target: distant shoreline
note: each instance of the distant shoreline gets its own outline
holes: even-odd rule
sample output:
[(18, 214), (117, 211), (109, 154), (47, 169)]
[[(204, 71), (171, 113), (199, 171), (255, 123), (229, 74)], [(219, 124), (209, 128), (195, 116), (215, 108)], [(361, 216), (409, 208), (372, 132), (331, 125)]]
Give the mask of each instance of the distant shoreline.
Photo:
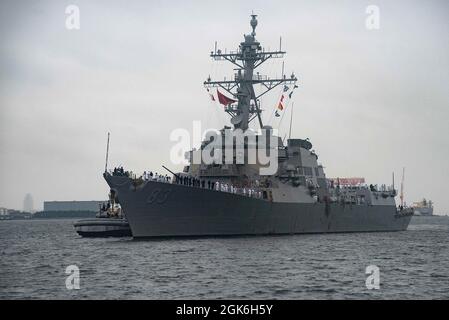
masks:
[(17, 213), (7, 216), (0, 216), (0, 221), (23, 220), (33, 220), (56, 219), (73, 219), (94, 218), (98, 212), (92, 211), (41, 211), (33, 214), (25, 212)]

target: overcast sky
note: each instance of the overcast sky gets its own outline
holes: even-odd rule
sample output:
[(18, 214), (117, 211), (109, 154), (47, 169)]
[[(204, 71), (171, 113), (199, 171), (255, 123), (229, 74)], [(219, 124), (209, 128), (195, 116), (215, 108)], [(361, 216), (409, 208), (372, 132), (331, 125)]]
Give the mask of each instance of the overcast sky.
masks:
[[(176, 169), (169, 161), (170, 133), (175, 128), (191, 129), (193, 120), (201, 120), (205, 127), (222, 127), (229, 120), (220, 107), (210, 102), (202, 84), (209, 74), (214, 78), (231, 77), (233, 66), (213, 63), (208, 56), (216, 40), (222, 49), (234, 50), (250, 30), (249, 17), (252, 10), (258, 14), (257, 38), (265, 48), (278, 49), (280, 35), (286, 52), (285, 67), (287, 72), (294, 71), (300, 79), (300, 87), (296, 93), (292, 136), (310, 138), (328, 177), (365, 177), (368, 183), (391, 183), (391, 173), (396, 172), (396, 187), (405, 166), (405, 199), (410, 203), (425, 197), (434, 200), (436, 213), (449, 215), (449, 128), (449, 34), (449, 1), (296, 1), (4, 1), (0, 5), (0, 207), (22, 209), (25, 193), (32, 193), (36, 209), (42, 209), (43, 200), (94, 200), (107, 198), (108, 188), (101, 176), (104, 166), (107, 131), (111, 132), (110, 166), (121, 164), (137, 173), (150, 168), (161, 173), (163, 164)], [(65, 8), (72, 3), (80, 8), (80, 30), (67, 30)], [(380, 29), (366, 29), (367, 5), (377, 5), (380, 9)], [(278, 91), (262, 101), (266, 122), (274, 109)], [(280, 75), (281, 61), (265, 65), (263, 72)], [(288, 131), (288, 120), (284, 120), (279, 129), (282, 136)]]

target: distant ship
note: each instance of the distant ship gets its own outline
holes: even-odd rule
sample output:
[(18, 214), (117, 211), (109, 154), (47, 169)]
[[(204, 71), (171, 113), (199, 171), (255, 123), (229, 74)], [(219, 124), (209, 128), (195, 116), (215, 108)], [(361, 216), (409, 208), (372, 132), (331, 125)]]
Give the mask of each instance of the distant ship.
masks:
[(422, 201), (418, 202), (414, 202), (412, 207), (415, 215), (430, 216), (434, 215), (433, 214), (433, 202), (424, 198)]
[[(347, 183), (339, 179), (327, 180), (323, 165), (318, 163), (318, 157), (309, 139), (288, 138), (286, 142), (275, 134), (272, 127), (263, 124), (261, 116), (260, 97), (276, 87), (282, 89), (282, 96), (272, 115), (278, 118), (285, 110), (284, 102), (298, 85), (295, 75), (272, 78), (254, 72), (256, 68), (269, 59), (282, 57), (285, 53), (280, 47), (278, 51), (264, 50), (256, 39), (257, 15), (252, 15), (250, 23), (253, 32), (245, 36), (237, 51), (221, 51), (216, 48), (211, 54), (212, 59), (231, 62), (236, 69), (235, 76), (232, 80), (214, 81), (209, 78), (203, 83), (209, 92), (216, 91), (219, 102), (225, 106), (224, 112), (230, 115), (233, 128), (226, 126), (214, 137), (203, 141), (199, 150), (194, 149), (186, 154), (189, 161), (182, 172), (174, 173), (171, 177), (149, 174), (139, 176), (124, 170), (105, 171), (103, 176), (125, 211), (134, 238), (193, 236), (260, 235), (347, 232), (399, 231), (407, 229), (413, 212), (407, 208), (397, 208), (395, 202), (396, 191), (394, 185), (378, 187), (373, 185)], [(265, 150), (270, 155), (274, 155), (278, 165), (274, 173), (261, 173), (266, 167), (258, 158), (256, 162), (250, 162), (248, 154), (252, 150)], [(259, 128), (252, 143), (245, 142), (243, 150), (238, 149), (236, 139), (227, 140), (227, 135), (239, 132), (248, 133), (250, 121), (258, 119)], [(212, 163), (204, 160), (200, 155), (209, 150), (214, 157)], [(227, 162), (225, 157), (228, 150), (233, 161)], [(253, 85), (260, 85), (261, 91), (256, 91)], [(213, 146), (216, 141), (224, 143), (218, 147)]]

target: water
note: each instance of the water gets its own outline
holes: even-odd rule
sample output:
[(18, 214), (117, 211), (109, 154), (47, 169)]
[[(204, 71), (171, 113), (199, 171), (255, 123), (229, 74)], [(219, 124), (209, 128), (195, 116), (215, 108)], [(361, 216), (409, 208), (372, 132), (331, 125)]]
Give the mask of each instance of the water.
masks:
[[(380, 233), (306, 235), (258, 237), (211, 238), (183, 240), (169, 240), (135, 241), (129, 238), (88, 239), (79, 237), (73, 229), (73, 220), (0, 221), (0, 299), (19, 299), (134, 299), (239, 299), (408, 299), (449, 299), (449, 217), (414, 217), (408, 230), (404, 232)], [(380, 269), (380, 290), (368, 290), (365, 285), (366, 276), (365, 269), (368, 265), (377, 265)], [(67, 290), (65, 268), (74, 264), (80, 268), (80, 290)]]

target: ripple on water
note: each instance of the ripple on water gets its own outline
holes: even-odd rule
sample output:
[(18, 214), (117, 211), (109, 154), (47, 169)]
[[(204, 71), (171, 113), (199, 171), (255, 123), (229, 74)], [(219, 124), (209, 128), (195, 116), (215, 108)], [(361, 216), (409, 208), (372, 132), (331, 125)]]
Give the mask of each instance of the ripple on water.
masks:
[[(93, 299), (120, 299), (178, 299), (187, 298), (246, 299), (250, 298), (269, 299), (412, 299), (447, 299), (449, 290), (449, 249), (448, 245), (449, 219), (436, 219), (413, 219), (408, 231), (392, 233), (340, 234), (318, 235), (300, 235), (277, 237), (248, 237), (146, 241), (134, 241), (130, 238), (84, 239), (75, 234), (71, 220), (11, 221), (0, 221), (0, 268), (2, 272), (0, 280), (0, 298)], [(80, 267), (81, 289), (74, 293), (65, 289), (65, 268), (72, 263)], [(365, 267), (371, 264), (378, 265), (381, 273), (381, 290), (367, 290), (365, 286)]]

